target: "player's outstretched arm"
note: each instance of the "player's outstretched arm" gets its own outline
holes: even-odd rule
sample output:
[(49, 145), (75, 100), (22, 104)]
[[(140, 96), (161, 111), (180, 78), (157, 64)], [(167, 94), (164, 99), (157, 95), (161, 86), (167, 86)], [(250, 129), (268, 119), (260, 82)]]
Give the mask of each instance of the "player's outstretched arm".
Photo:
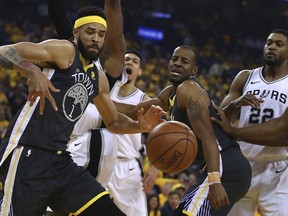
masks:
[(124, 68), (124, 57), (126, 50), (126, 44), (123, 32), (123, 17), (121, 7), (121, 0), (105, 0), (104, 9), (107, 21), (107, 29), (105, 41), (102, 52), (100, 56), (101, 63), (109, 75), (115, 78), (119, 77), (121, 75)]
[(53, 24), (55, 28), (59, 39), (71, 39), (73, 36), (72, 32), (73, 30), (73, 26), (70, 19), (67, 17), (64, 0), (48, 0), (48, 12)]
[(143, 114), (144, 110), (142, 109), (138, 110), (138, 117), (136, 122), (127, 116), (119, 112), (118, 112), (115, 106), (110, 97), (109, 90), (109, 85), (105, 74), (99, 71), (99, 92), (97, 96), (93, 100), (93, 101), (97, 108), (108, 130), (114, 133), (127, 134), (136, 133), (149, 132), (157, 125), (164, 121), (160, 118), (166, 114), (159, 106), (151, 106), (147, 112), (147, 113)]
[[(8, 45), (0, 47), (0, 55), (2, 56), (1, 61), (4, 63), (0, 63), (3, 66), (12, 68), (24, 73), (28, 76), (28, 80), (29, 90), (28, 98), (31, 106), (35, 102), (38, 96), (40, 97), (40, 114), (43, 114), (45, 103), (45, 97), (49, 100), (53, 107), (56, 111), (58, 110), (55, 101), (49, 91), (58, 92), (60, 91), (53, 86), (53, 85), (42, 73), (39, 67), (30, 62), (45, 62), (52, 63), (60, 68), (67, 68), (69, 62), (73, 62), (75, 55), (75, 49), (74, 45), (70, 42), (66, 41), (54, 40), (48, 40), (37, 44), (36, 43), (22, 42), (16, 44)], [(65, 55), (61, 54), (65, 52)]]
[(253, 125), (245, 127), (239, 128), (235, 128), (231, 126), (223, 111), (218, 108), (219, 114), (220, 112), (221, 120), (216, 119), (212, 117), (212, 121), (220, 125), (224, 132), (238, 139), (238, 140), (242, 140), (251, 143), (267, 146), (288, 146), (288, 110), (287, 108), (281, 117), (275, 118), (261, 124)]

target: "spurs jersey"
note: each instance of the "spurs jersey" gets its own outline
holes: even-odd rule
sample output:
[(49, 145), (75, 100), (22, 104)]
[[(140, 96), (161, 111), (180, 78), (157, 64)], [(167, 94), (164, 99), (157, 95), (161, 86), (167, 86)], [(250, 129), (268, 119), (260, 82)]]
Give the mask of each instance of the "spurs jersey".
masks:
[[(259, 124), (282, 115), (287, 107), (288, 101), (287, 94), (288, 96), (288, 75), (280, 79), (270, 82), (266, 81), (262, 75), (263, 67), (255, 69), (251, 71), (246, 82), (245, 86), (243, 90), (243, 95), (248, 94), (252, 94), (259, 98), (261, 98), (265, 101), (260, 105), (260, 109), (258, 110), (249, 106), (241, 107), (241, 111), (239, 123), (239, 127), (243, 127), (248, 125)], [(269, 147), (250, 144), (246, 142), (239, 142), (244, 155), (251, 161), (276, 161), (280, 160), (287, 159), (288, 151), (288, 147)]]
[[(28, 101), (17, 114), (8, 130), (0, 148), (0, 156), (3, 156), (2, 161), (6, 158), (13, 149), (19, 144), (25, 146), (32, 146), (34, 147), (52, 151), (65, 150), (75, 124), (80, 119), (88, 104), (98, 93), (98, 71), (96, 67), (91, 67), (85, 72), (76, 47), (76, 54), (72, 65), (66, 69), (44, 69), (43, 72), (51, 81), (56, 88), (60, 89), (60, 92), (56, 93), (51, 92), (58, 108), (56, 113), (49, 102), (46, 98), (45, 108), (43, 116), (39, 116), (39, 97), (31, 108)], [(30, 135), (34, 133), (34, 137)]]
[[(138, 134), (116, 134), (116, 139), (118, 146), (117, 157), (125, 158), (128, 159), (139, 158), (140, 156), (139, 149), (140, 151), (141, 145), (141, 133), (136, 133)], [(143, 101), (144, 97), (145, 97), (145, 93), (139, 89), (136, 89), (133, 93), (128, 96), (124, 97), (116, 96), (118, 97), (112, 98), (116, 102), (128, 104), (135, 105), (142, 101)]]

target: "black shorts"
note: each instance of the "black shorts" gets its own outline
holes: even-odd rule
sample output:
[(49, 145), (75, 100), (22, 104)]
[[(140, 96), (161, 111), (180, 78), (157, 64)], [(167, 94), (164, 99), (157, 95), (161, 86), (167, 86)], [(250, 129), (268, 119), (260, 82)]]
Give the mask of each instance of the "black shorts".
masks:
[(97, 206), (96, 212), (104, 212), (108, 209), (102, 209), (101, 205), (95, 205), (102, 197), (107, 199), (108, 193), (89, 173), (82, 168), (76, 165), (71, 158), (68, 152), (64, 151), (52, 152), (28, 146), (17, 146), (1, 167), (0, 172), (0, 181), (2, 182), (3, 188), (0, 193), (0, 198), (2, 205), (2, 210), (20, 216), (41, 216), (48, 206), (58, 215), (66, 215), (77, 212), (76, 216), (91, 206)]
[(222, 165), (223, 171), (221, 179), (222, 184), (225, 189), (229, 199), (230, 205), (222, 207), (216, 210), (211, 208), (208, 198), (209, 187), (207, 181), (207, 173), (208, 172), (204, 171), (199, 178), (199, 182), (188, 189), (182, 198), (179, 205), (172, 216), (184, 216), (191, 214), (191, 209), (193, 209), (192, 215), (203, 216), (223, 216), (227, 215), (235, 203), (243, 197), (247, 192), (250, 186), (252, 173), (251, 171), (251, 167), (247, 159), (243, 155), (239, 147), (233, 146), (228, 148), (221, 152)]

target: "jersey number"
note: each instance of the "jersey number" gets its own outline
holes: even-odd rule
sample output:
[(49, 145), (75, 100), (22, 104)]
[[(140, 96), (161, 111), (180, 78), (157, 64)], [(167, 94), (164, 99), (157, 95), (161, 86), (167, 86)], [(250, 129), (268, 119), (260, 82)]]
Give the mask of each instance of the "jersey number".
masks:
[(274, 113), (273, 109), (266, 108), (266, 109), (261, 110), (253, 108), (251, 108), (251, 114), (249, 119), (249, 123), (253, 124), (257, 124), (262, 123), (273, 118), (274, 114)]

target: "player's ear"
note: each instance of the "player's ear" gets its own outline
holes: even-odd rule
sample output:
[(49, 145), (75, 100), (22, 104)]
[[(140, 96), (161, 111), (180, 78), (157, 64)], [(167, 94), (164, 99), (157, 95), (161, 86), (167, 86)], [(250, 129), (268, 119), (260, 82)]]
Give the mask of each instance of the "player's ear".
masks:
[(197, 66), (193, 66), (193, 70), (191, 71), (193, 71), (193, 75), (197, 74), (198, 70), (198, 66), (196, 65)]
[(79, 31), (78, 30), (74, 28), (73, 31), (73, 36), (77, 41), (79, 37)]
[(143, 72), (143, 71), (140, 67), (138, 70), (138, 76), (141, 76)]

